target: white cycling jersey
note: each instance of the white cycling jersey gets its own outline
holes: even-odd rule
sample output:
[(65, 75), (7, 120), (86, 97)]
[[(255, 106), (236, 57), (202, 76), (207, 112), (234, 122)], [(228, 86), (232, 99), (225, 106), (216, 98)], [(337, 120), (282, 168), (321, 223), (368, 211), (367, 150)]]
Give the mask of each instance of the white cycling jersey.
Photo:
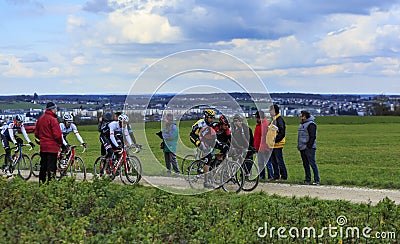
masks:
[(109, 123), (108, 126), (110, 130), (110, 139), (113, 144), (117, 147), (119, 146), (115, 137), (115, 134), (117, 134), (120, 132), (122, 132), (126, 139), (126, 140), (131, 147), (132, 143), (127, 126), (123, 126), (125, 127), (121, 128), (118, 121), (113, 121)]
[(14, 135), (15, 135), (19, 132), (17, 131), (20, 130), (27, 142), (30, 143), (31, 141), (28, 135), (27, 134), (23, 124), (20, 125), (22, 126), (16, 126), (18, 125), (14, 124), (14, 121), (10, 121), (8, 122), (2, 126), (1, 134), (4, 135), (15, 144), (17, 143), (17, 142)]
[(84, 143), (84, 142), (77, 129), (76, 125), (73, 123), (71, 123), (69, 128), (68, 129), (64, 123), (60, 123), (60, 128), (62, 132), (63, 136), (62, 138), (63, 142), (63, 145), (67, 146), (68, 144), (65, 139), (67, 135), (71, 132), (73, 132), (77, 138), (78, 140), (81, 144)]

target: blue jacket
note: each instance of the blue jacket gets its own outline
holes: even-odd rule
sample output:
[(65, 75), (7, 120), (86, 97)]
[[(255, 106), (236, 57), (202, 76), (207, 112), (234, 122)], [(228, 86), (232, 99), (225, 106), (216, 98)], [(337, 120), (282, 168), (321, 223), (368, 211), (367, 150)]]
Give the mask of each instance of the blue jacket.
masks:
[(165, 143), (164, 152), (171, 152), (175, 153), (177, 148), (178, 134), (179, 136), (178, 129), (178, 128), (175, 123), (169, 123), (171, 124), (166, 124), (165, 128), (163, 128), (162, 132), (163, 138)]

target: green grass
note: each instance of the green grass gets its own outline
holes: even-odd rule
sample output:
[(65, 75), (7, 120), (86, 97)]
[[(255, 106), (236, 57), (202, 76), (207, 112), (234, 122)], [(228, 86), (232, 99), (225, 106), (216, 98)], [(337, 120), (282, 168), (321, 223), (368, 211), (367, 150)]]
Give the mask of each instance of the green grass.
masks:
[[(329, 201), (306, 197), (302, 198), (286, 198), (261, 192), (250, 194), (238, 194), (215, 191), (200, 195), (188, 196), (167, 193), (154, 187), (128, 186), (112, 184), (106, 179), (96, 179), (92, 182), (78, 182), (73, 179), (68, 178), (38, 187), (37, 183), (29, 183), (17, 178), (11, 181), (0, 178), (0, 224), (0, 236), (4, 243), (398, 243), (400, 240), (398, 235), (400, 206), (388, 199), (383, 200), (375, 206), (368, 204), (352, 204), (342, 200)], [(300, 230), (307, 227), (316, 229), (316, 237), (301, 236), (301, 231), (298, 238), (289, 238), (289, 228), (296, 228)], [(375, 232), (392, 233), (390, 239), (380, 240), (373, 239)], [(351, 235), (346, 236), (347, 227), (360, 229), (360, 238)], [(361, 231), (366, 227), (370, 227), (372, 239), (363, 237)], [(338, 225), (337, 219), (340, 215), (346, 217), (347, 223), (343, 226)], [(281, 235), (287, 234), (287, 238), (278, 238), (278, 228), (286, 228), (284, 232), (280, 231)], [(332, 231), (325, 229), (324, 235), (318, 237), (323, 229), (331, 227)], [(260, 235), (268, 234), (263, 237), (257, 235), (258, 230)], [(294, 236), (297, 232), (291, 232)]]
[[(318, 125), (317, 146), (317, 162), (321, 177), (321, 183), (331, 185), (341, 185), (362, 186), (376, 188), (400, 188), (400, 168), (397, 161), (400, 157), (400, 141), (397, 137), (400, 133), (400, 117), (318, 117), (316, 121)], [(152, 122), (146, 123), (144, 129), (142, 124), (132, 124), (138, 142), (144, 145), (144, 150), (138, 155), (142, 162), (145, 175), (159, 175), (166, 171), (162, 152), (159, 146), (161, 140), (154, 134), (160, 130), (160, 123)], [(289, 176), (288, 183), (298, 183), (304, 179), (304, 171), (299, 153), (296, 149), (298, 118), (285, 118), (287, 125), (287, 133), (286, 144), (284, 148), (284, 157)], [(84, 155), (79, 148), (77, 152), (84, 160), (89, 172), (93, 171), (93, 163), (100, 153), (99, 133), (97, 131), (97, 126), (79, 126), (80, 133), (88, 145), (88, 150)], [(189, 140), (189, 134), (193, 121), (183, 121), (179, 124), (180, 134), (180, 142), (177, 153), (179, 160), (187, 154), (192, 153), (193, 147)], [(78, 144), (75, 135), (71, 134), (67, 137), (71, 144)], [(254, 128), (255, 122), (253, 119), (248, 121), (251, 128)], [(32, 139), (33, 135), (29, 134)], [(39, 150), (38, 146), (35, 151)]]

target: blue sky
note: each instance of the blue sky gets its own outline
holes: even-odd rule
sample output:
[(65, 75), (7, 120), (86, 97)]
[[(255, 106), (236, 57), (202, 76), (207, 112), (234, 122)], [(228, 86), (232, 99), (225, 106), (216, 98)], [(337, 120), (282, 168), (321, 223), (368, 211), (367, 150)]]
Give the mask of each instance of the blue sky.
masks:
[[(216, 50), (236, 57), (254, 69), (270, 92), (345, 93), (378, 94), (400, 94), (400, 0), (387, 1), (375, 0), (339, 0), (333, 1), (311, 0), (270, 0), (234, 1), (210, 0), (199, 1), (191, 0), (123, 0), (57, 1), (5, 0), (0, 2), (0, 68), (1, 94), (86, 94), (126, 94), (133, 86), (136, 90), (130, 93), (145, 93), (149, 80), (137, 84), (139, 75), (159, 60), (178, 52), (195, 49), (207, 49)], [(232, 85), (224, 79), (215, 75), (181, 76), (164, 87), (164, 92), (179, 92), (193, 85), (208, 85), (221, 90), (236, 91), (237, 87)], [(221, 59), (208, 59), (207, 64), (231, 74), (236, 73), (240, 82), (250, 87), (253, 81), (240, 74), (239, 66), (226, 64), (221, 68)], [(170, 67), (185, 69), (185, 64), (189, 63), (201, 69), (205, 66), (195, 58), (174, 60)], [(157, 80), (157, 73), (151, 76)]]

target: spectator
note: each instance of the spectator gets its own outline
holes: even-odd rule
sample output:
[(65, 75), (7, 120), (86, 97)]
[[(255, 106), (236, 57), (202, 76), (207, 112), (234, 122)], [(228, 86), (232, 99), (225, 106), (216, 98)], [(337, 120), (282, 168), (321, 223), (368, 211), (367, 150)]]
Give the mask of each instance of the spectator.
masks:
[(178, 165), (176, 157), (177, 142), (178, 140), (179, 133), (177, 125), (173, 122), (173, 115), (169, 112), (165, 117), (165, 126), (162, 130), (162, 135), (165, 145), (163, 149), (166, 166), (167, 170), (171, 175), (171, 164), (173, 168), (173, 169), (176, 174), (180, 174)]
[(269, 153), (270, 149), (266, 142), (266, 137), (268, 129), (269, 123), (266, 119), (263, 111), (258, 111), (255, 113), (256, 121), (256, 125), (254, 133), (254, 146), (257, 153), (258, 165), (260, 172), (260, 178), (265, 181), (266, 177), (266, 173), (265, 168), (267, 168), (268, 180), (273, 180), (273, 170), (272, 163), (269, 159)]
[(57, 157), (61, 147), (62, 143), (62, 134), (56, 114), (57, 110), (57, 106), (52, 102), (48, 102), (46, 106), (46, 110), (44, 114), (38, 119), (34, 133), (36, 138), (40, 140), (40, 155), (41, 157), (39, 177), (39, 183), (46, 183), (46, 178), (48, 182), (49, 181), (55, 178), (56, 171), (57, 165)]
[(270, 106), (269, 112), (270, 112), (272, 118), (273, 118), (271, 123), (277, 127), (277, 133), (275, 139), (275, 143), (272, 150), (271, 159), (273, 167), (274, 173), (274, 180), (280, 181), (281, 180), (287, 180), (288, 176), (283, 156), (283, 148), (286, 140), (285, 135), (286, 129), (285, 122), (279, 112), (279, 106), (276, 104)]
[(311, 184), (311, 178), (310, 165), (312, 169), (314, 176), (314, 180), (313, 185), (320, 185), (320, 180), (318, 168), (315, 158), (316, 148), (316, 135), (317, 127), (314, 121), (315, 119), (313, 115), (312, 117), (308, 111), (301, 111), (299, 118), (300, 118), (300, 124), (298, 128), (298, 142), (297, 147), (300, 152), (305, 172), (305, 179), (303, 183), (307, 184)]

